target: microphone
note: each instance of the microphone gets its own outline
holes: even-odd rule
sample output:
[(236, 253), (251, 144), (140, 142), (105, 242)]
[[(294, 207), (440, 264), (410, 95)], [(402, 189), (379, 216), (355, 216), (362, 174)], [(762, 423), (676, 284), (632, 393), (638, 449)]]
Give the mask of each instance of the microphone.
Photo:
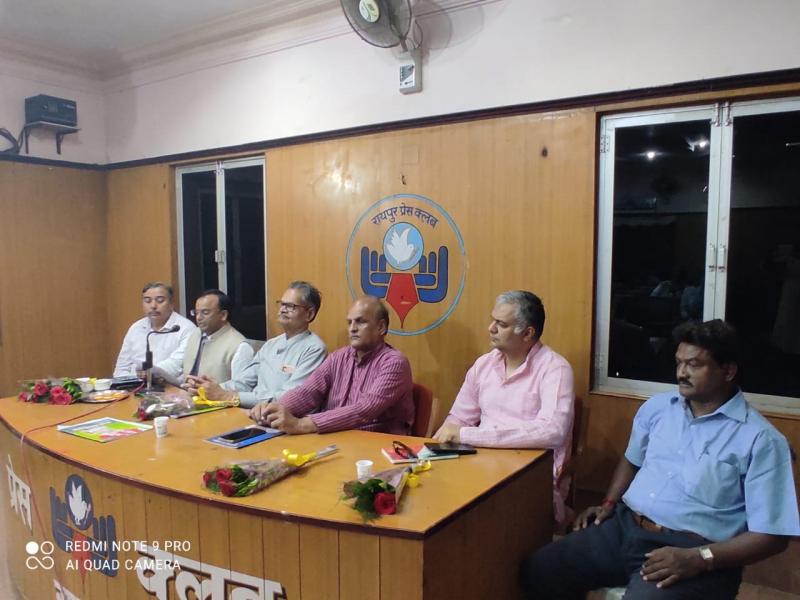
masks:
[(151, 330), (146, 337), (146, 349), (145, 360), (143, 364), (143, 370), (147, 370), (153, 368), (153, 356), (150, 347), (150, 336), (154, 334), (167, 334), (176, 332), (180, 330), (180, 325), (177, 324), (166, 330)]
[(145, 391), (150, 392), (154, 391), (152, 384), (152, 378), (153, 356), (150, 346), (150, 336), (154, 334), (167, 334), (176, 332), (180, 330), (180, 326), (176, 324), (170, 328), (165, 330), (151, 330), (146, 337), (146, 347), (145, 360), (142, 366), (143, 369), (146, 373), (146, 387)]

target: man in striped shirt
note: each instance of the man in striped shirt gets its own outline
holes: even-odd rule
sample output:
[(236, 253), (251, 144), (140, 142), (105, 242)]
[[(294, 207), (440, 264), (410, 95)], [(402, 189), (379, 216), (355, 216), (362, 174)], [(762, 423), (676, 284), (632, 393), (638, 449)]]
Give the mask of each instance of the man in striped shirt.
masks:
[(385, 305), (375, 297), (366, 296), (355, 300), (347, 315), (349, 345), (332, 353), (318, 369), (300, 386), (287, 392), (276, 402), (258, 404), (250, 412), (251, 419), (290, 434), (323, 433), (352, 429), (408, 434), (414, 418), (411, 369), (407, 358), (384, 341), (389, 325), (389, 316)]

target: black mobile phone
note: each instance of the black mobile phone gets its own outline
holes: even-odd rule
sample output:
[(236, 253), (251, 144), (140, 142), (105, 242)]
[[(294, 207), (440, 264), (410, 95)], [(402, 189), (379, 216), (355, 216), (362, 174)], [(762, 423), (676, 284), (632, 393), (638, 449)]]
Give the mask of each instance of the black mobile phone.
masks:
[(430, 451), (436, 454), (457, 454), (464, 455), (477, 453), (477, 449), (473, 446), (466, 444), (444, 443), (425, 443), (424, 446)]
[(248, 427), (235, 431), (231, 432), (225, 435), (220, 436), (219, 439), (229, 442), (236, 443), (260, 436), (267, 433), (264, 429), (257, 427)]

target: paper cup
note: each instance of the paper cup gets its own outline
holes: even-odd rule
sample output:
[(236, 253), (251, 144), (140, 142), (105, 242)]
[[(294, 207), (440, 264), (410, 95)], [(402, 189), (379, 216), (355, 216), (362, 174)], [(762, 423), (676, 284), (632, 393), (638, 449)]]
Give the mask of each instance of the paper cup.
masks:
[(160, 438), (166, 437), (168, 433), (168, 427), (169, 417), (165, 416), (159, 416), (154, 419), (155, 432), (157, 437)]
[(369, 460), (356, 460), (357, 478), (360, 479), (365, 479), (369, 477), (372, 473), (373, 461)]

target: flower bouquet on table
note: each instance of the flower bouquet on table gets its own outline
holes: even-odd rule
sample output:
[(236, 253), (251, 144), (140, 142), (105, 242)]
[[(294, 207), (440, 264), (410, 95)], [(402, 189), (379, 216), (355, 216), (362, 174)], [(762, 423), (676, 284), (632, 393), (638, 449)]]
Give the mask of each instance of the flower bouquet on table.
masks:
[(203, 483), (204, 487), (216, 493), (231, 497), (240, 497), (250, 495), (259, 491), (295, 472), (312, 462), (332, 454), (338, 451), (337, 446), (332, 445), (315, 452), (300, 455), (287, 449), (283, 449), (283, 458), (277, 459), (254, 461), (243, 461), (232, 463), (205, 471), (203, 475)]
[(81, 388), (78, 382), (69, 378), (27, 380), (22, 382), (22, 391), (17, 398), (21, 401), (35, 403), (46, 403), (58, 405), (66, 405), (71, 404), (80, 399), (82, 395)]
[(419, 486), (419, 478), (418, 473), (429, 470), (431, 466), (430, 461), (420, 461), (413, 465), (391, 468), (372, 475), (367, 479), (357, 479), (345, 482), (342, 491), (344, 500), (353, 500), (351, 507), (359, 513), (365, 521), (376, 519), (383, 515), (394, 514), (400, 501), (402, 494), (406, 487), (413, 488)]
[(134, 416), (142, 421), (150, 420), (160, 416), (180, 417), (239, 405), (237, 401), (231, 401), (227, 400), (219, 401), (210, 400), (206, 397), (204, 388), (201, 387), (198, 395), (190, 397), (187, 392), (150, 392), (141, 394), (138, 407)]

